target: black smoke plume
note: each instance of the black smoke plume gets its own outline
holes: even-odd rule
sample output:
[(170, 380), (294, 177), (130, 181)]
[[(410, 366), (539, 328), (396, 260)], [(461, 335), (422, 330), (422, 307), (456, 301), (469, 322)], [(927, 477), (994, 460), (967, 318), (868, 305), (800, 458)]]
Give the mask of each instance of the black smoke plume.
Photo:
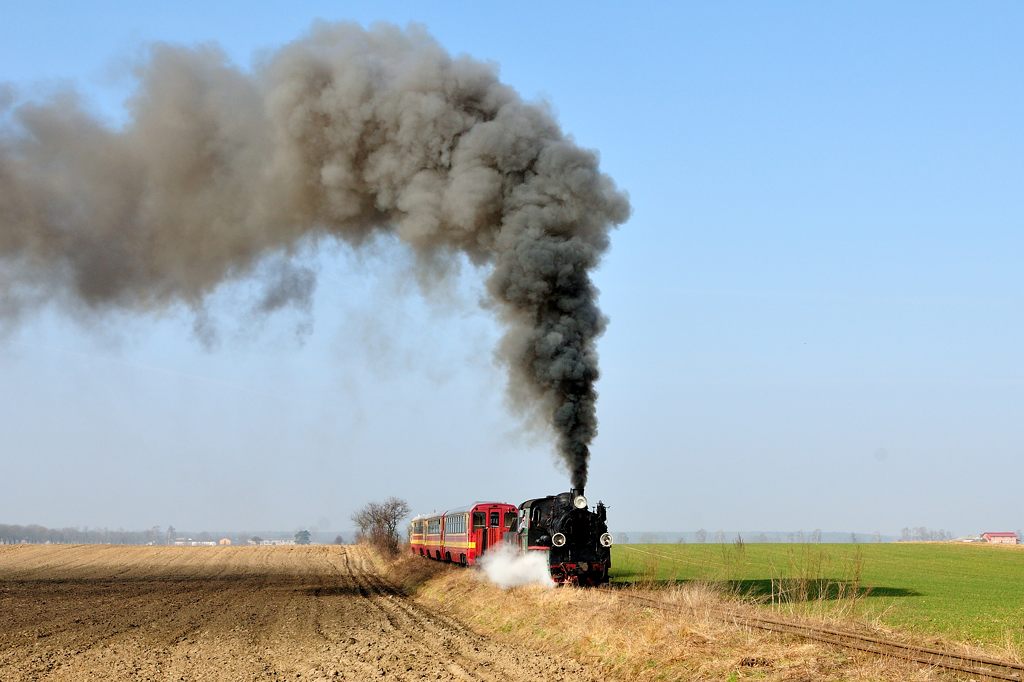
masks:
[[(464, 254), (475, 264), (491, 267), (487, 287), (506, 329), (499, 354), (510, 370), (510, 393), (517, 404), (542, 413), (557, 432), (559, 449), (579, 490), (585, 485), (590, 442), (596, 433), (594, 382), (599, 377), (595, 341), (605, 327), (590, 274), (607, 248), (610, 229), (628, 218), (628, 200), (599, 169), (597, 156), (568, 139), (545, 107), (525, 102), (498, 78), (495, 67), (462, 56), (451, 57), (422, 29), (318, 24), (303, 38), (263, 58), (251, 72), (238, 69), (214, 46), (153, 45), (137, 68), (138, 87), (128, 103), (129, 122), (117, 130), (93, 117), (71, 91), (42, 101), (19, 102), (9, 88), (0, 88), (0, 312), (9, 322), (29, 307), (50, 301), (84, 310), (156, 311), (182, 303), (201, 311), (204, 298), (223, 282), (260, 273), (257, 264), (270, 255), (287, 255), (301, 243), (337, 239), (357, 247), (379, 232), (395, 233), (427, 265)], [(266, 277), (261, 309), (307, 304), (316, 284), (312, 272), (282, 263)]]

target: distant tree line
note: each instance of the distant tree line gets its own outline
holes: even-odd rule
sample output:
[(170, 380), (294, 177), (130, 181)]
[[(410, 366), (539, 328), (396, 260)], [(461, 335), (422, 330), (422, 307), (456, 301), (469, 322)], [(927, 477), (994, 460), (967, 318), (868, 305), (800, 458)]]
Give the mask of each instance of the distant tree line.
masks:
[(18, 544), (23, 543), (42, 544), (46, 543), (59, 544), (163, 544), (168, 538), (159, 526), (141, 531), (112, 530), (108, 529), (68, 528), (53, 529), (38, 525), (23, 525), (0, 524), (0, 544)]
[(924, 527), (904, 527), (901, 531), (900, 541), (943, 541), (950, 540), (954, 537), (949, 531), (942, 529), (932, 529)]
[(949, 531), (942, 529), (932, 529), (924, 527), (904, 527), (901, 531), (900, 541), (940, 541), (951, 540), (953, 536)]

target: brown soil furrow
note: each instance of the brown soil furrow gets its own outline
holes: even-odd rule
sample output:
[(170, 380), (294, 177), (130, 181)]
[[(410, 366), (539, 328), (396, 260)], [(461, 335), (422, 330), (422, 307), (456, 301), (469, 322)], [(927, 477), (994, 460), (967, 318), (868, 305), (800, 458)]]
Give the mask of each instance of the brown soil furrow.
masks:
[(467, 629), (460, 621), (412, 601), (380, 576), (367, 549), (335, 546), (198, 548), (57, 546), (0, 548), (0, 680), (16, 682), (32, 680), (291, 680), (324, 679), (463, 680), (472, 682), (597, 679), (582, 666), (538, 652), (512, 651)]
[[(194, 650), (205, 633), (211, 630), (229, 632), (237, 622), (236, 609), (245, 602), (251, 586), (237, 586), (231, 581), (216, 581), (205, 584), (185, 583), (180, 590), (191, 598), (179, 605), (166, 598), (161, 606), (163, 617), (158, 616), (141, 629), (122, 633), (104, 647), (103, 657), (113, 657), (120, 663), (127, 663), (132, 676), (139, 677), (141, 671), (173, 671), (180, 660), (205, 659)], [(207, 661), (202, 667), (210, 667)]]
[[(452, 679), (471, 680), (485, 680), (491, 678), (479, 674), (476, 669), (480, 667), (475, 661), (464, 659), (458, 651), (450, 651), (443, 642), (437, 639), (428, 624), (412, 620), (405, 613), (395, 609), (389, 600), (390, 594), (373, 581), (367, 570), (365, 555), (358, 551), (347, 551), (342, 557), (343, 570), (350, 578), (357, 592), (378, 617), (380, 631), (388, 633), (391, 639), (399, 639), (399, 646), (383, 652), (371, 641), (362, 653), (362, 658), (373, 660), (379, 667), (379, 673), (395, 679), (420, 679), (425, 674), (437, 675), (446, 670)], [(351, 560), (350, 553), (356, 555)]]
[[(437, 642), (423, 642), (425, 633), (402, 621), (381, 599), (377, 590), (364, 574), (362, 553), (347, 549), (343, 555), (345, 570), (345, 577), (360, 598), (360, 605), (371, 613), (372, 624), (365, 633), (355, 633), (354, 639), (362, 645), (354, 653), (361, 662), (376, 666), (378, 675), (400, 680), (421, 679), (421, 675), (445, 669), (446, 662), (437, 656)], [(353, 562), (351, 554), (355, 555)]]
[(556, 679), (565, 676), (577, 680), (597, 679), (588, 674), (583, 666), (571, 660), (553, 660), (550, 656), (529, 651), (510, 650), (474, 633), (456, 620), (428, 609), (399, 595), (398, 591), (379, 575), (364, 552), (360, 557), (359, 575), (374, 591), (378, 598), (395, 617), (409, 623), (406, 627), (416, 633), (436, 651), (440, 648), (446, 660), (457, 665), (458, 669), (449, 669), (456, 677), (469, 676), (473, 679), (488, 680), (521, 680)]

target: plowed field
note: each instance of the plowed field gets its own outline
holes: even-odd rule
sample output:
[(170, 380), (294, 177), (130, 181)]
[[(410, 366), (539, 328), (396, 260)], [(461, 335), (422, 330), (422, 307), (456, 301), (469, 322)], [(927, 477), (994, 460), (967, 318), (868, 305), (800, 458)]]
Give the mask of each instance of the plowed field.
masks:
[(368, 553), (359, 547), (205, 547), (19, 546), (0, 547), (0, 680), (279, 680), (283, 679), (508, 680), (597, 680), (601, 676), (570, 658), (514, 649), (476, 634), (457, 621), (404, 597), (379, 575)]

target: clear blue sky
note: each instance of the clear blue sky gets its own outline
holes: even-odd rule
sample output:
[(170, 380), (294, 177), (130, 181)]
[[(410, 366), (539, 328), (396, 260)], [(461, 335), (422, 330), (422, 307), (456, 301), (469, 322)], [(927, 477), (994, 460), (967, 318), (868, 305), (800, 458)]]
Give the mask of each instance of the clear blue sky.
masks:
[[(0, 77), (24, 95), (73, 82), (114, 126), (124, 118), (120, 103), (132, 87), (126, 66), (148, 41), (219, 42), (240, 65), (302, 34), (314, 19), (423, 23), (449, 50), (500, 63), (502, 78), (529, 98), (549, 100), (576, 141), (600, 151), (603, 167), (631, 196), (635, 215), (617, 233), (597, 280), (611, 325), (601, 342), (600, 433), (594, 449), (589, 494), (611, 503), (612, 526), (621, 530), (850, 530), (889, 533), (920, 524), (961, 533), (1024, 527), (1019, 495), (1024, 478), (1024, 280), (1020, 263), (1024, 245), (1024, 5), (1017, 3), (636, 3), (523, 4), (500, 9), (474, 3), (129, 3), (2, 2)], [(76, 323), (44, 310), (0, 342), (0, 522), (140, 528), (157, 524), (198, 529), (347, 528), (350, 512), (368, 499), (398, 493), (423, 512), (479, 498), (523, 499), (565, 488), (547, 443), (525, 434), (503, 404), (503, 372), (492, 363), (495, 323), (476, 304), (482, 275), (467, 270), (442, 304), (424, 302), (396, 252), (360, 258), (339, 251), (316, 257), (321, 276), (310, 334), (295, 336), (303, 317), (290, 311), (260, 322), (236, 313), (245, 283), (223, 288), (213, 309), (225, 340), (211, 351), (196, 343), (187, 314)]]

